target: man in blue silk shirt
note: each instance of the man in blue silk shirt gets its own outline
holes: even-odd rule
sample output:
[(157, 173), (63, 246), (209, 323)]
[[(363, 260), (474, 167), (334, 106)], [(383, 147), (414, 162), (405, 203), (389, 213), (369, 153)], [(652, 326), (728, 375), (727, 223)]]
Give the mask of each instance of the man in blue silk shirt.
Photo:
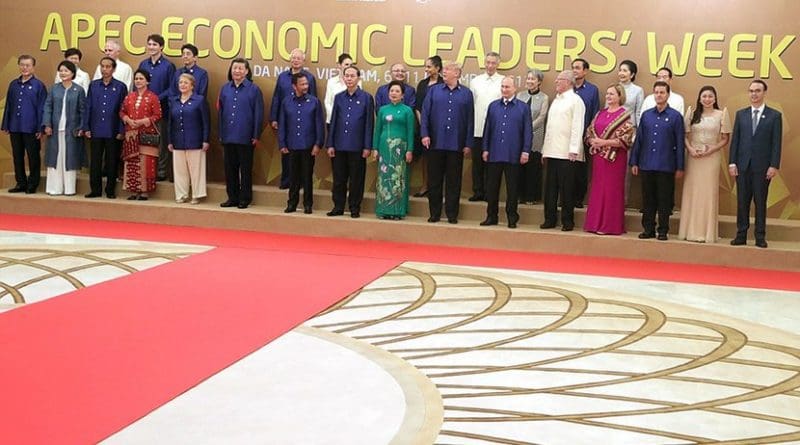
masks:
[(430, 216), (427, 222), (436, 223), (441, 217), (444, 185), (446, 193), (445, 200), (445, 213), (450, 224), (457, 224), (460, 204), (461, 184), (464, 157), (470, 156), (474, 135), (474, 101), (472, 93), (468, 88), (460, 84), (461, 66), (454, 62), (449, 62), (444, 66), (443, 75), (444, 82), (430, 87), (423, 103), (421, 117), (421, 140), (423, 147), (427, 150), (428, 164), (428, 195)]
[[(20, 76), (10, 82), (6, 99), (1, 128), (10, 137), (15, 174), (16, 185), (7, 191), (11, 193), (24, 192), (30, 194), (35, 193), (39, 185), (40, 179), (41, 158), (40, 150), (41, 125), (47, 93), (45, 85), (34, 76), (36, 59), (29, 55), (22, 55), (17, 58)], [(26, 153), (28, 158), (29, 174), (25, 172), (25, 159)]]
[[(584, 134), (600, 107), (599, 89), (585, 78), (590, 71), (590, 66), (589, 62), (581, 58), (573, 59), (571, 67), (575, 78), (574, 92), (583, 100), (585, 106), (584, 129)], [(591, 156), (588, 153), (588, 146), (584, 144), (585, 162), (576, 164), (575, 185), (575, 190), (576, 208), (583, 208), (584, 204), (584, 200), (588, 189)]]
[(487, 209), (487, 218), (479, 225), (486, 226), (498, 224), (499, 191), (502, 176), (506, 177), (506, 211), (508, 228), (516, 228), (519, 217), (517, 210), (518, 200), (518, 178), (521, 164), (525, 164), (529, 161), (532, 145), (532, 131), (530, 105), (515, 98), (516, 89), (513, 76), (505, 76), (501, 82), (501, 99), (495, 100), (489, 105), (484, 126), (482, 160), (487, 163), (487, 185), (486, 189)]
[(181, 58), (184, 65), (183, 67), (176, 69), (172, 82), (170, 96), (178, 96), (181, 94), (178, 88), (178, 83), (180, 75), (185, 73), (190, 74), (195, 78), (195, 84), (194, 93), (207, 98), (208, 82), (208, 74), (206, 70), (197, 65), (199, 49), (195, 45), (187, 43), (181, 47)]
[(279, 147), (282, 154), (287, 155), (290, 161), (290, 176), (287, 206), (284, 213), (295, 213), (299, 200), (299, 188), (303, 187), (303, 205), (305, 214), (311, 214), (313, 207), (313, 170), (315, 158), (324, 142), (324, 127), (323, 106), (317, 98), (309, 93), (309, 81), (303, 72), (293, 73), (291, 78), (294, 94), (285, 98), (280, 108), (278, 119), (280, 123), (278, 130)]
[(333, 178), (332, 197), (334, 207), (326, 216), (342, 216), (349, 187), (349, 197), (348, 202), (351, 218), (359, 218), (363, 196), (366, 165), (366, 159), (371, 151), (374, 121), (374, 106), (372, 96), (361, 89), (358, 85), (361, 74), (357, 67), (352, 65), (344, 69), (343, 76), (346, 90), (337, 94), (334, 99), (327, 142), (327, 151), (332, 163)]
[[(165, 43), (163, 36), (156, 34), (150, 34), (147, 39), (146, 49), (148, 57), (140, 62), (139, 68), (150, 73), (151, 78), (148, 88), (156, 94), (159, 98), (163, 116), (168, 116), (168, 100), (171, 94), (171, 87), (175, 74), (175, 65), (162, 54)], [(168, 150), (166, 142), (167, 119), (161, 119), (159, 123), (160, 141), (157, 177), (157, 181), (164, 181), (172, 173), (171, 162), (171, 154)]]
[[(678, 111), (670, 107), (667, 102), (670, 92), (670, 86), (666, 82), (656, 81), (653, 88), (656, 107), (643, 112), (640, 121), (629, 161), (632, 175), (641, 175), (643, 198), (643, 213), (642, 220), (643, 232), (638, 235), (640, 239), (656, 238), (663, 241), (668, 239), (669, 219), (674, 203), (674, 195), (675, 179), (683, 176), (684, 166), (685, 128), (682, 116)], [(658, 225), (656, 229), (656, 212), (658, 216)]]

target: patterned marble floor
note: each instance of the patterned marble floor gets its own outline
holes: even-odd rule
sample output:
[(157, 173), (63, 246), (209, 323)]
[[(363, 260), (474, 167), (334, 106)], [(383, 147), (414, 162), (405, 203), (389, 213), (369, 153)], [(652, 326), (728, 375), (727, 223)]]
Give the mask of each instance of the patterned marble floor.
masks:
[[(708, 444), (800, 443), (800, 293), (415, 263), (405, 263), (291, 332), (236, 363), (107, 439), (104, 443), (439, 444)], [(24, 302), (33, 302), (201, 251), (206, 247), (8, 233), (0, 233), (0, 304), (10, 309)]]

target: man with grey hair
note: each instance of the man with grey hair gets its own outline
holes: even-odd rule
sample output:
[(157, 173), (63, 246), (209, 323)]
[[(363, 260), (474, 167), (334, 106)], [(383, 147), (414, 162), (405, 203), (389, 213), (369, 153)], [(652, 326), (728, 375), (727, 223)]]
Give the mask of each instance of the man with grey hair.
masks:
[(575, 78), (572, 70), (563, 70), (556, 78), (556, 95), (549, 108), (542, 156), (546, 159), (546, 174), (544, 204), (545, 221), (539, 228), (548, 229), (556, 227), (559, 197), (562, 203), (561, 216), (562, 231), (572, 231), (574, 227), (575, 185), (576, 162), (585, 162), (583, 146), (583, 137), (585, 106), (583, 101), (574, 91)]
[(500, 62), (500, 55), (496, 52), (488, 52), (485, 57), (485, 72), (472, 79), (470, 85), (474, 100), (474, 121), (475, 125), (474, 134), (474, 146), (472, 152), (472, 184), (473, 194), (468, 201), (480, 201), (485, 199), (485, 192), (486, 172), (485, 163), (482, 158), (482, 149), (484, 125), (489, 104), (501, 97), (501, 83), (504, 76), (498, 73), (497, 69)]
[(423, 102), (420, 125), (421, 143), (427, 152), (428, 162), (428, 195), (430, 216), (427, 222), (436, 223), (441, 218), (443, 191), (445, 191), (445, 213), (450, 224), (457, 224), (459, 211), (463, 162), (463, 157), (469, 156), (473, 146), (474, 130), (474, 107), (473, 96), (470, 90), (459, 83), (461, 68), (458, 63), (450, 62), (444, 66), (443, 75), (444, 82), (430, 87)]
[[(103, 50), (106, 56), (110, 57), (116, 61), (116, 67), (113, 73), (113, 78), (118, 80), (125, 84), (129, 91), (132, 91), (133, 81), (133, 72), (131, 66), (120, 59), (119, 57), (121, 50), (120, 44), (117, 40), (109, 39), (106, 42)], [(93, 80), (102, 79), (101, 67), (99, 63), (93, 76)]]

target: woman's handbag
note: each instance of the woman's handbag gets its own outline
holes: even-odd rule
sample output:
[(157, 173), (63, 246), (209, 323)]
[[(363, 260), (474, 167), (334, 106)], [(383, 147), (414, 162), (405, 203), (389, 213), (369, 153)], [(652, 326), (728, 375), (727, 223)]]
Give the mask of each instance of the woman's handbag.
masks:
[(150, 133), (144, 133), (140, 131), (138, 134), (138, 141), (140, 145), (144, 145), (148, 146), (159, 147), (160, 143), (161, 136), (157, 126), (154, 123), (154, 127), (156, 131), (156, 134)]

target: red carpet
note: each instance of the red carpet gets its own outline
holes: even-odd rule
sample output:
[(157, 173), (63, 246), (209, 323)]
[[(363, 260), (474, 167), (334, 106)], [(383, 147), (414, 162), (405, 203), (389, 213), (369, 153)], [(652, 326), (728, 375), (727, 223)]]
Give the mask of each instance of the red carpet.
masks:
[(170, 242), (326, 254), (338, 254), (342, 252), (360, 257), (514, 269), (655, 280), (794, 291), (800, 291), (800, 272), (792, 272), (757, 269), (581, 256), (448, 247), (378, 241), (347, 240), (343, 239), (163, 225), (90, 220), (71, 218), (41, 217), (0, 213), (0, 230), (11, 230), (91, 236), (165, 242)]
[(360, 258), (349, 256), (309, 254), (223, 247), (178, 261), (0, 314), (0, 444), (96, 443), (260, 347), (395, 267), (398, 261)]

